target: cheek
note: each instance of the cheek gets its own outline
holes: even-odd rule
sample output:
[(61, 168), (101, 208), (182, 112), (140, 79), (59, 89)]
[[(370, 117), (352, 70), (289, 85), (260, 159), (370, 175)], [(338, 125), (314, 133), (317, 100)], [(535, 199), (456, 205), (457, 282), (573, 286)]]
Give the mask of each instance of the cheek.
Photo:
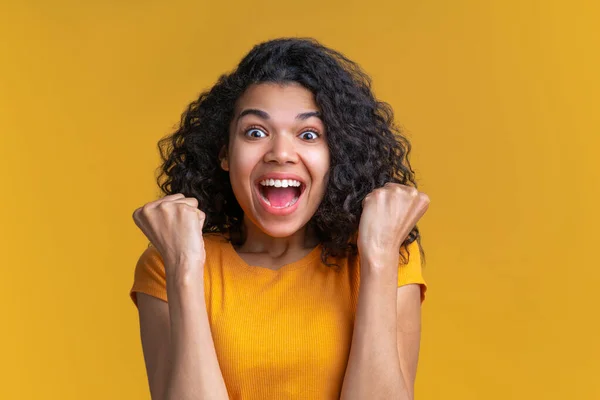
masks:
[(248, 186), (249, 178), (251, 174), (253, 166), (250, 162), (249, 158), (241, 156), (234, 151), (230, 152), (229, 167), (229, 174), (230, 180), (234, 193), (238, 199), (238, 202), (244, 202), (243, 198), (247, 196), (249, 191)]
[(311, 152), (306, 156), (305, 161), (312, 177), (312, 179), (316, 181), (315, 183), (319, 183), (324, 180), (329, 170), (330, 164), (330, 158), (328, 149), (321, 149), (318, 151)]
[(256, 164), (256, 152), (242, 146), (237, 146), (233, 145), (230, 150), (230, 157), (229, 161), (230, 167), (230, 174), (233, 179), (237, 179), (248, 178)]

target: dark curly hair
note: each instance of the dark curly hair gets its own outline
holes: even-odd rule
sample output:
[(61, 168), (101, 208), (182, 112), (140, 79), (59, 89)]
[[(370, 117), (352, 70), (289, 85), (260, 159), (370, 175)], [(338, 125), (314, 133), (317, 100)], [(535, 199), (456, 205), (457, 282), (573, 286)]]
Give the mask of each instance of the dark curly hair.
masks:
[[(157, 182), (164, 194), (180, 193), (198, 199), (199, 207), (206, 215), (203, 233), (222, 233), (236, 245), (244, 242), (243, 212), (232, 191), (228, 172), (221, 169), (219, 156), (221, 149), (229, 144), (229, 125), (233, 116), (235, 102), (252, 83), (296, 83), (311, 91), (322, 114), (330, 155), (330, 173), (323, 199), (309, 225), (323, 246), (322, 261), (329, 266), (328, 256), (348, 256), (357, 252), (356, 239), (362, 208), (362, 201), (369, 192), (389, 182), (418, 187), (408, 157), (412, 146), (394, 123), (392, 107), (388, 104), (377, 100), (371, 90), (371, 80), (356, 63), (312, 38), (280, 38), (258, 44), (243, 58), (235, 70), (221, 76), (213, 87), (203, 93), (187, 107), (175, 132), (159, 141), (158, 146), (162, 161)], [(402, 246), (417, 240), (423, 263), (424, 258), (419, 231), (415, 225)], [(408, 261), (400, 252), (403, 262)]]

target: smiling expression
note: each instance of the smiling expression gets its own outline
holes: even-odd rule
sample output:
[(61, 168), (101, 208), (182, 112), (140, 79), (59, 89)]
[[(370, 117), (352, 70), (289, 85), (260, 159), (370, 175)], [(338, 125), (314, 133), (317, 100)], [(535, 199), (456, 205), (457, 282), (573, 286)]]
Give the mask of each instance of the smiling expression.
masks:
[(230, 138), (227, 154), (222, 160), (221, 167), (229, 172), (233, 192), (246, 217), (266, 234), (273, 237), (288, 237), (302, 228), (314, 215), (324, 195), (330, 161), (325, 129), (319, 110), (310, 91), (298, 84), (261, 83), (250, 86), (236, 102), (234, 114), (230, 127)]

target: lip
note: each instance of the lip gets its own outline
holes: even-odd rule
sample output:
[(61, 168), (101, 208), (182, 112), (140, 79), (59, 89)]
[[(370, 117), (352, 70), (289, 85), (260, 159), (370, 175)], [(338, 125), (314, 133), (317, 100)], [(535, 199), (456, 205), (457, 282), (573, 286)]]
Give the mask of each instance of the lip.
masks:
[[(293, 213), (298, 207), (303, 198), (306, 186), (305, 180), (298, 175), (286, 173), (269, 173), (259, 177), (255, 182), (254, 186), (257, 199), (265, 211), (272, 215), (279, 216), (284, 216)], [(300, 190), (300, 194), (298, 200), (292, 206), (284, 208), (276, 208), (271, 206), (264, 201), (260, 193), (260, 182), (267, 179), (291, 179), (299, 181), (301, 183)]]

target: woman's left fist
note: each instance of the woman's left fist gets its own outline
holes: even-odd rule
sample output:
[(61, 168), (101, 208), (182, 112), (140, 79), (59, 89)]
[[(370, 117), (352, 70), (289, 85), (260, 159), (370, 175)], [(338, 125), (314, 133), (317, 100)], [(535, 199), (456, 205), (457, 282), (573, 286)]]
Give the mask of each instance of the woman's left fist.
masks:
[(359, 224), (357, 244), (361, 257), (366, 257), (371, 261), (381, 261), (381, 257), (388, 258), (392, 255), (398, 257), (401, 245), (419, 220), (427, 210), (430, 202), (429, 197), (415, 188), (410, 186), (394, 183), (386, 183), (383, 187), (377, 188), (367, 195), (363, 201), (363, 210)]

